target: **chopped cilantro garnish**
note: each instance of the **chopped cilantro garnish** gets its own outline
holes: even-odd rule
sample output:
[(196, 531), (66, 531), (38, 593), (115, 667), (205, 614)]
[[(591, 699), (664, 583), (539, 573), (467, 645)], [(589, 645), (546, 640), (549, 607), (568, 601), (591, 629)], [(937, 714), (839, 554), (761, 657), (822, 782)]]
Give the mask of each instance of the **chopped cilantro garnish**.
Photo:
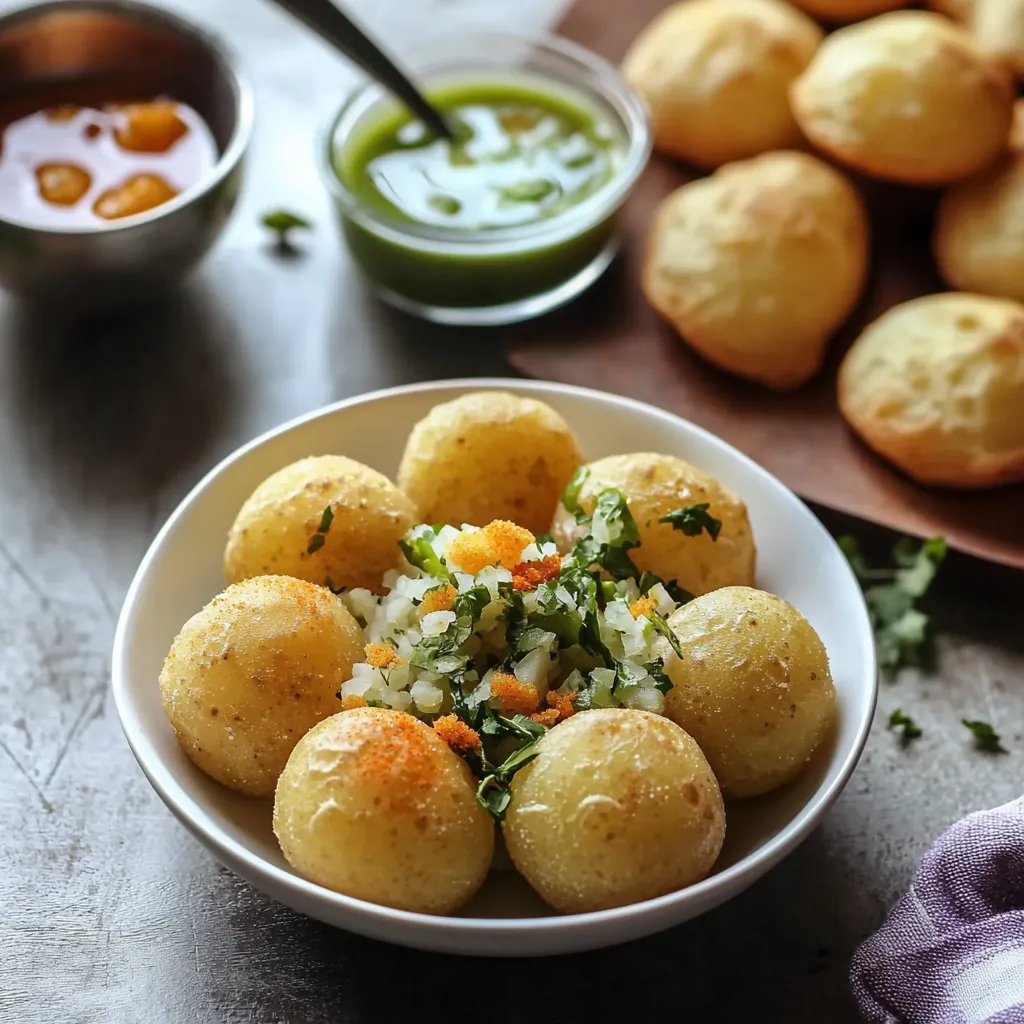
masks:
[(324, 510), (322, 514), (320, 523), (316, 531), (309, 539), (307, 546), (307, 554), (312, 554), (322, 548), (325, 542), (325, 537), (330, 528), (334, 518), (334, 512), (329, 504)]
[(913, 719), (903, 713), (901, 709), (895, 709), (889, 717), (887, 727), (891, 730), (897, 729), (901, 730), (900, 735), (901, 742), (905, 745), (910, 741), (919, 737), (923, 734), (921, 729)]
[(864, 596), (874, 628), (879, 665), (887, 675), (892, 676), (903, 666), (921, 664), (924, 658), (930, 618), (916, 607), (916, 602), (929, 588), (946, 555), (946, 544), (943, 538), (937, 537), (918, 544), (908, 538), (902, 539), (893, 550), (894, 569), (871, 569), (860, 552), (856, 540), (849, 536), (839, 537), (839, 544), (851, 567), (864, 588)]
[(991, 724), (983, 721), (963, 719), (962, 724), (971, 731), (976, 749), (995, 754), (1009, 752), (1002, 746), (1000, 734), (996, 733)]
[(673, 651), (680, 659), (684, 656), (678, 639), (666, 620), (657, 611), (652, 611), (646, 614), (657, 632), (667, 639)]
[(714, 542), (716, 541), (722, 526), (722, 521), (708, 514), (709, 503), (702, 503), (679, 508), (659, 518), (658, 523), (671, 524), (674, 529), (681, 530), (686, 536), (699, 536), (702, 531), (706, 531)]
[(563, 507), (574, 516), (579, 525), (590, 521), (590, 517), (579, 503), (579, 496), (583, 486), (590, 474), (590, 470), (585, 466), (581, 466), (576, 471), (564, 491), (562, 497)]
[(452, 575), (431, 545), (432, 536), (419, 535), (410, 539), (399, 540), (399, 544), (404, 556), (409, 563), (428, 575), (434, 576), (446, 581), (451, 581)]

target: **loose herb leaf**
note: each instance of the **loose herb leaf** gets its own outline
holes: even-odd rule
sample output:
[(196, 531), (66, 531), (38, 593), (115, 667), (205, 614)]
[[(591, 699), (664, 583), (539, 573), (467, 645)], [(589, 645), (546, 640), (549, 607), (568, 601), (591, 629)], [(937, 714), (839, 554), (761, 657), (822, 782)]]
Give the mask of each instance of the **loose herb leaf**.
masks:
[(1001, 738), (989, 723), (983, 721), (963, 719), (962, 724), (971, 731), (976, 749), (995, 754), (1009, 752), (1001, 745)]
[(893, 549), (894, 569), (873, 569), (867, 564), (854, 537), (844, 536), (837, 541), (864, 589), (864, 595), (875, 633), (877, 654), (880, 667), (887, 676), (892, 677), (901, 667), (922, 664), (928, 640), (929, 616), (916, 608), (916, 602), (929, 588), (946, 554), (946, 544), (943, 538), (936, 537), (919, 544), (908, 538), (901, 539)]
[(657, 632), (666, 638), (677, 657), (683, 658), (683, 653), (678, 639), (665, 619), (657, 611), (651, 611), (647, 616)]
[(480, 618), (484, 609), (491, 602), (491, 594), (487, 586), (482, 584), (478, 584), (464, 592), (458, 593), (453, 602), (452, 609), (460, 621), (468, 620), (471, 625), (475, 624)]
[(506, 811), (511, 799), (511, 795), (507, 787), (497, 782), (495, 775), (486, 775), (479, 784), (476, 795), (477, 803), (498, 822), (504, 821)]
[(635, 546), (639, 544), (639, 529), (628, 507), (627, 501), (622, 492), (615, 488), (605, 488), (599, 494), (595, 505), (594, 518), (600, 518), (608, 527), (610, 532), (617, 532), (616, 538), (608, 543), (615, 548)]
[(590, 474), (590, 470), (585, 466), (581, 466), (576, 471), (563, 492), (562, 499), (563, 507), (574, 516), (579, 525), (590, 521), (590, 517), (579, 503), (579, 495), (586, 480)]
[(901, 730), (900, 737), (901, 742), (905, 745), (914, 739), (918, 738), (923, 734), (921, 729), (913, 719), (903, 713), (901, 709), (896, 709), (889, 715), (888, 726), (889, 730), (897, 729)]
[(316, 533), (311, 536), (307, 545), (307, 554), (312, 554), (322, 548), (325, 542), (325, 535), (329, 530), (334, 518), (334, 512), (329, 504), (324, 510)]
[(452, 574), (434, 551), (428, 538), (421, 535), (408, 540), (404, 539), (399, 541), (399, 546), (408, 562), (415, 567), (427, 574), (449, 582), (452, 578)]
[(334, 515), (332, 507), (328, 504), (323, 511), (320, 524), (317, 531), (322, 534), (325, 534), (329, 531), (334, 519)]
[(261, 220), (262, 225), (277, 235), (276, 244), (282, 247), (290, 246), (290, 233), (294, 230), (312, 230), (312, 223), (303, 217), (285, 210), (279, 210), (264, 214)]
[(535, 538), (535, 542), (539, 550), (544, 545), (550, 543), (554, 543), (554, 538), (552, 534), (548, 533), (540, 535)]
[(716, 541), (722, 526), (722, 521), (708, 514), (709, 503), (702, 503), (679, 508), (659, 518), (658, 522), (671, 524), (674, 529), (680, 530), (687, 536), (699, 536), (702, 531), (706, 531), (714, 542)]

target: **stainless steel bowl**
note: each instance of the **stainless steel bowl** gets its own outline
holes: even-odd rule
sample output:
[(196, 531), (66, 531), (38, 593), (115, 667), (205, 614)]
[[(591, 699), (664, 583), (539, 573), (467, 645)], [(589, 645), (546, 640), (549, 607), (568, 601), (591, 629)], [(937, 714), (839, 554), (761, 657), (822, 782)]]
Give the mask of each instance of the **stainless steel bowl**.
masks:
[(0, 15), (0, 105), (45, 91), (47, 102), (74, 102), (76, 84), (111, 79), (125, 83), (133, 96), (168, 94), (192, 106), (205, 119), (217, 143), (220, 158), (206, 180), (150, 212), (95, 227), (60, 229), (40, 228), (0, 218), (0, 285), (24, 298), (36, 301), (70, 303), (69, 310), (130, 302), (175, 282), (205, 254), (227, 221), (239, 194), (242, 160), (252, 132), (253, 92), (233, 53), (218, 38), (166, 11), (129, 0), (54, 0)]

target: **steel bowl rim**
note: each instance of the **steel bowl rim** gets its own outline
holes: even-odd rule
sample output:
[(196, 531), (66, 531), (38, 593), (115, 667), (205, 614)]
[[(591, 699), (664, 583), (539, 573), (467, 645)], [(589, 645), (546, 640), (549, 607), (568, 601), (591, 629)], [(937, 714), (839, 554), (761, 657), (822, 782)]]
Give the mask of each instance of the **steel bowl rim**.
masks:
[(27, 19), (61, 11), (87, 12), (95, 11), (155, 22), (196, 42), (207, 49), (221, 67), (235, 95), (237, 108), (228, 142), (209, 174), (174, 198), (144, 213), (94, 226), (42, 227), (0, 216), (0, 226), (21, 230), (37, 236), (50, 236), (59, 238), (100, 236), (128, 232), (151, 224), (199, 202), (222, 184), (237, 167), (248, 149), (254, 125), (254, 89), (237, 51), (219, 34), (172, 11), (136, 0), (44, 0), (40, 3), (28, 4), (0, 14), (0, 31)]

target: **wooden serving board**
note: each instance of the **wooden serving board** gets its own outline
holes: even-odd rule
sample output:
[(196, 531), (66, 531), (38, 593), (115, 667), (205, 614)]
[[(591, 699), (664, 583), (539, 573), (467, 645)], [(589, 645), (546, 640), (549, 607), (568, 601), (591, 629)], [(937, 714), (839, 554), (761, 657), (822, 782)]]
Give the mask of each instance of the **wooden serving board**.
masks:
[[(693, 171), (655, 155), (624, 212), (625, 251), (601, 281), (576, 303), (539, 321), (509, 330), (505, 344), (511, 364), (530, 376), (597, 388), (644, 400), (704, 426), (756, 459), (806, 499), (907, 533), (923, 536), (943, 534), (956, 549), (993, 561), (1024, 569), (1024, 485), (979, 492), (960, 492), (922, 487), (886, 465), (853, 437), (837, 410), (834, 377), (842, 354), (865, 324), (898, 302), (942, 289), (929, 252), (929, 233), (937, 194), (857, 180), (871, 208), (874, 232), (872, 279), (859, 309), (832, 344), (827, 365), (814, 381), (794, 393), (781, 395), (723, 373), (698, 358), (652, 310), (640, 292), (639, 274), (648, 223), (657, 204), (667, 192), (695, 176)], [(558, 31), (617, 63), (636, 35), (666, 3), (662, 0), (578, 0)]]

